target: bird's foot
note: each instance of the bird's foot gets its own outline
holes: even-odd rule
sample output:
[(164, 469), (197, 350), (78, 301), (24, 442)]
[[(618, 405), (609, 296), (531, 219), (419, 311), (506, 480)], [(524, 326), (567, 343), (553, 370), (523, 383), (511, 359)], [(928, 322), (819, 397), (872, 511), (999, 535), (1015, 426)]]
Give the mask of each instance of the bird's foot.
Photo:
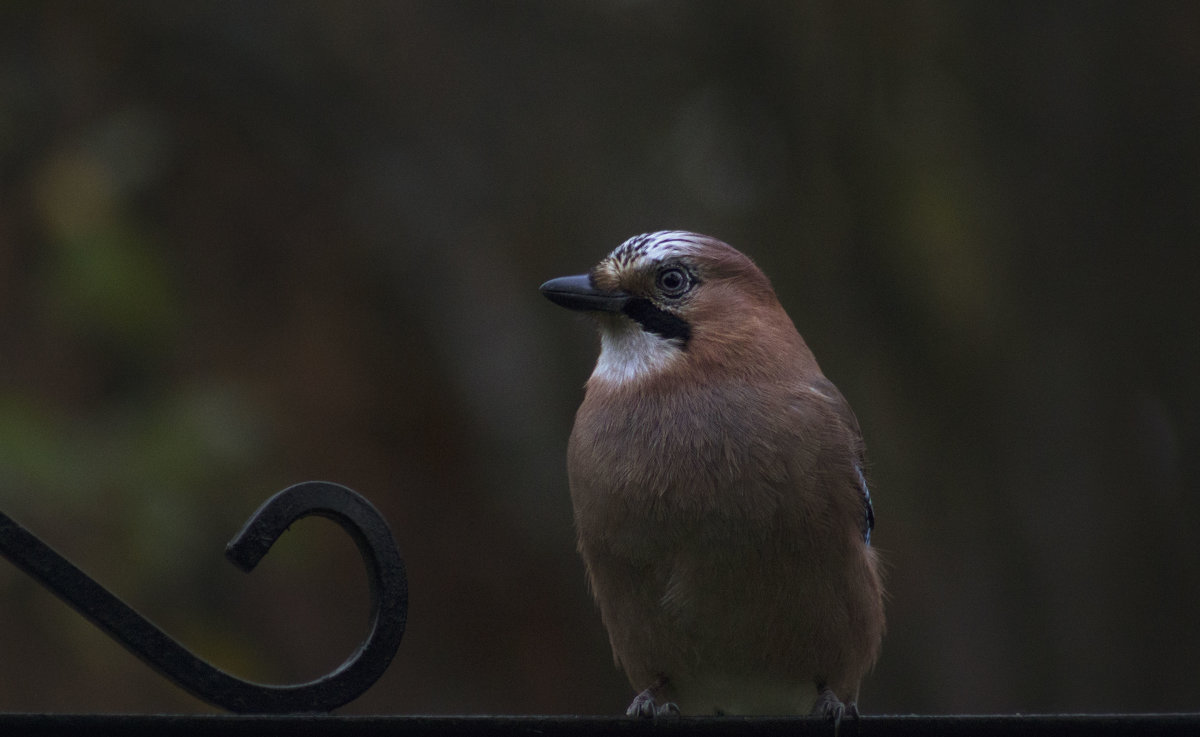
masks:
[(824, 717), (832, 722), (834, 726), (834, 735), (838, 734), (842, 720), (847, 715), (857, 720), (860, 716), (856, 701), (845, 704), (828, 688), (823, 688), (818, 695), (811, 713), (814, 716)]
[(627, 716), (656, 720), (660, 717), (669, 716), (680, 716), (680, 710), (676, 704), (669, 702), (660, 705), (656, 703), (652, 689), (646, 689), (637, 695), (626, 711)]

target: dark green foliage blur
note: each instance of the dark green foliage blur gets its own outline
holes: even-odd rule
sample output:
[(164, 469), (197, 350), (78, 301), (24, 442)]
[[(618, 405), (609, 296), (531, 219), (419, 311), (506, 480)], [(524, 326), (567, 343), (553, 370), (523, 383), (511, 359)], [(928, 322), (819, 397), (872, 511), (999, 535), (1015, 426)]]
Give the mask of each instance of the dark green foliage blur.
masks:
[[(280, 683), (311, 679), (339, 665), (365, 633), (366, 588), (353, 544), (330, 523), (301, 522), (248, 577), (223, 561), (223, 545), (266, 497), (298, 480), (332, 479), (368, 495), (390, 520), (408, 564), (412, 603), (407, 636), (389, 673), (347, 713), (620, 713), (633, 692), (613, 665), (575, 553), (564, 465), (566, 437), (597, 347), (590, 324), (543, 301), (536, 288), (546, 278), (581, 272), (629, 235), (663, 228), (706, 231), (751, 254), (765, 270), (828, 374), (856, 408), (867, 439), (878, 525), (873, 539), (888, 563), (890, 629), (882, 660), (861, 696), (865, 713), (1200, 710), (1200, 554), (1195, 543), (1200, 506), (1200, 4), (986, 3), (460, 2), (350, 3), (7, 2), (0, 4), (0, 506), (202, 656), (244, 677)], [(7, 563), (0, 560), (0, 711), (195, 711), (209, 708), (166, 683)]]

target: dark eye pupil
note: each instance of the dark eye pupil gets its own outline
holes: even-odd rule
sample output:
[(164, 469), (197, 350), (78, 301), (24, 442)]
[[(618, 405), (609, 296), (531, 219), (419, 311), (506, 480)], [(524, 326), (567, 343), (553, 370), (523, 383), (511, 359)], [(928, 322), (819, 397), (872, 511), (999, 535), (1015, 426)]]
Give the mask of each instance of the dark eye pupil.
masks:
[(667, 292), (672, 293), (681, 291), (686, 285), (686, 277), (679, 269), (670, 269), (663, 272), (659, 278), (659, 284), (662, 289)]

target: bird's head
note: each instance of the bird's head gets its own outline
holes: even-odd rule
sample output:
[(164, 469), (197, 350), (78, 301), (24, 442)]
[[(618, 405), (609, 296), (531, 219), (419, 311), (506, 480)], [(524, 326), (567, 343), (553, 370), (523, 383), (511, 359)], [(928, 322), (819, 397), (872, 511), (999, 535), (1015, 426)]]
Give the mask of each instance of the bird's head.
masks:
[(811, 361), (811, 356), (777, 299), (768, 279), (748, 257), (716, 238), (683, 231), (664, 231), (636, 236), (621, 244), (586, 274), (552, 279), (541, 286), (541, 292), (554, 303), (569, 309), (589, 312), (597, 318), (601, 336), (601, 354), (590, 382), (627, 384), (667, 372), (700, 372), (707, 375), (750, 375), (769, 371), (785, 357)]

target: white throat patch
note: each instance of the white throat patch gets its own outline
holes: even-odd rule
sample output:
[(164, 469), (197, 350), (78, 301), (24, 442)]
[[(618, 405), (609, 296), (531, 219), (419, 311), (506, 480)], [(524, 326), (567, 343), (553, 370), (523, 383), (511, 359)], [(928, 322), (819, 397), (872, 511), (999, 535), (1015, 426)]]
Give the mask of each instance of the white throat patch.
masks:
[(664, 338), (656, 334), (643, 330), (639, 324), (629, 318), (613, 316), (604, 320), (600, 326), (601, 350), (594, 370), (589, 381), (597, 381), (616, 384), (621, 384), (659, 372), (683, 355), (678, 340)]

